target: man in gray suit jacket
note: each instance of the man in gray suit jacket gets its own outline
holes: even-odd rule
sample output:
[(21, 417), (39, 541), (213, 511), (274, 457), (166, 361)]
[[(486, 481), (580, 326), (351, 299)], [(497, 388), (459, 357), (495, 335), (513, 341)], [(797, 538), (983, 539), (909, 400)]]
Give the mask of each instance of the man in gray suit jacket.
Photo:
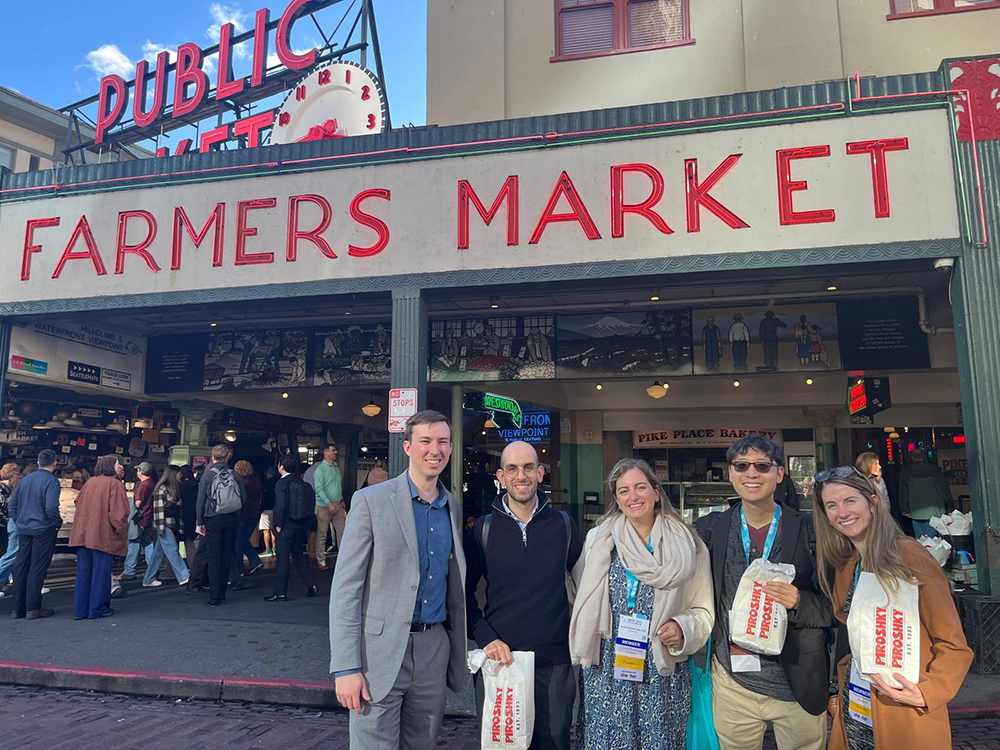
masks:
[(350, 746), (358, 750), (381, 748), (424, 750), (435, 746), (445, 707), (445, 686), (459, 692), (468, 678), (464, 583), (466, 567), (461, 540), (461, 506), (437, 479), (448, 464), (452, 449), (450, 421), (440, 413), (424, 410), (408, 420), (403, 447), (410, 460), (408, 471), (393, 480), (359, 490), (353, 497), (331, 591), (330, 606), (331, 672), (335, 675), (337, 699), (353, 713), (350, 718)]

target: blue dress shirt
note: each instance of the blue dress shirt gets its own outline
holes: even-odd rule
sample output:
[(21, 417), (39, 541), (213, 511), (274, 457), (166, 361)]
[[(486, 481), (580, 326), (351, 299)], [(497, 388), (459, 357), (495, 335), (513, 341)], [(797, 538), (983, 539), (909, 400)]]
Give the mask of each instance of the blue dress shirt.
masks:
[(418, 560), (420, 576), (412, 622), (432, 624), (444, 622), (447, 616), (446, 598), (449, 561), (453, 543), (450, 518), (446, 494), (442, 486), (438, 483), (438, 496), (431, 504), (421, 498), (411, 478), (406, 474), (411, 494), (417, 540)]

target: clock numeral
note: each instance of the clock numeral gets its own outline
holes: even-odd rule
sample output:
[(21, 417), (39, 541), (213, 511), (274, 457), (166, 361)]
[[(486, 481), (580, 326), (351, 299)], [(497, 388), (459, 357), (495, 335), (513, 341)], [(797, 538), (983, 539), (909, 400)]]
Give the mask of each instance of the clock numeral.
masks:
[(362, 92), (361, 99), (364, 100), (370, 100), (370, 87), (365, 84), (362, 88)]
[(289, 124), (290, 120), (290, 114), (287, 112), (282, 112), (279, 117), (278, 126), (285, 126)]
[(321, 85), (325, 85), (331, 83), (331, 71), (328, 69), (319, 71), (318, 82)]
[(367, 129), (374, 129), (376, 125), (376, 119), (374, 114), (369, 114), (368, 117)]
[(306, 99), (307, 90), (305, 85), (301, 85), (296, 88), (296, 100), (299, 101)]
[(349, 68), (345, 70), (345, 82), (348, 84), (352, 83), (351, 82), (351, 72), (350, 68)]

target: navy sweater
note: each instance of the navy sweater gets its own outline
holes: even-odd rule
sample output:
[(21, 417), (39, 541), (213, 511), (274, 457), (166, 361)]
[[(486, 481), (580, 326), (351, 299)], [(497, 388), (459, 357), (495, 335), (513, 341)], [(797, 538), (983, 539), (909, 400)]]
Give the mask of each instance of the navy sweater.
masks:
[(59, 511), (60, 484), (50, 470), (38, 469), (18, 482), (8, 504), (8, 510), (17, 527), (19, 534), (33, 536), (61, 527), (62, 521)]
[[(506, 643), (512, 651), (534, 651), (536, 667), (570, 663), (568, 637), (570, 610), (566, 589), (566, 576), (582, 553), (583, 543), (575, 524), (571, 524), (572, 532), (567, 560), (566, 524), (561, 513), (549, 507), (545, 498), (539, 497), (540, 509), (529, 522), (523, 536), (517, 521), (507, 514), (499, 497), (495, 502), (484, 558), (479, 542), (485, 517), (479, 518), (464, 540), (467, 565), (466, 596), (469, 634), (481, 649), (497, 638)], [(480, 580), (484, 576), (487, 584), (485, 612), (480, 610), (476, 595)]]

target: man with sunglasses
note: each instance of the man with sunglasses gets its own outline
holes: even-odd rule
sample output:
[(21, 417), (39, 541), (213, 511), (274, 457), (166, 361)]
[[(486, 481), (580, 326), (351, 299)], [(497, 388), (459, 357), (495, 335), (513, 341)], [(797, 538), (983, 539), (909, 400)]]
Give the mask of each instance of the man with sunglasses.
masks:
[[(834, 620), (830, 603), (821, 593), (816, 577), (815, 540), (811, 519), (796, 509), (775, 502), (775, 491), (785, 474), (783, 448), (763, 436), (748, 436), (731, 445), (727, 452), (731, 482), (739, 497), (729, 510), (700, 518), (696, 525), (711, 554), (717, 617), (712, 639), (713, 700), (714, 718), (722, 750), (760, 750), (767, 725), (772, 724), (779, 750), (820, 750), (826, 743), (826, 712), (829, 690), (830, 659), (829, 648)], [(762, 557), (776, 563), (794, 564), (796, 574), (792, 584), (773, 582), (765, 586), (766, 593), (788, 609), (788, 629), (781, 654), (775, 657), (750, 653), (731, 642), (729, 616), (741, 578), (752, 560)]]
[[(566, 512), (552, 509), (545, 494), (538, 489), (545, 473), (534, 447), (523, 441), (512, 442), (503, 450), (497, 476), (507, 491), (493, 502), (492, 512), (480, 517), (465, 538), (465, 554), (467, 563), (466, 596), (469, 633), (490, 659), (510, 665), (513, 651), (535, 652), (534, 699), (535, 722), (531, 750), (569, 750), (576, 681), (569, 650), (569, 627), (571, 607), (567, 594), (567, 576), (575, 573), (574, 579), (578, 584), (583, 564), (583, 541), (575, 524)], [(482, 678), (476, 675), (477, 714), (481, 722), (485, 697)], [(477, 594), (482, 577), (487, 581), (485, 609), (481, 611)]]

